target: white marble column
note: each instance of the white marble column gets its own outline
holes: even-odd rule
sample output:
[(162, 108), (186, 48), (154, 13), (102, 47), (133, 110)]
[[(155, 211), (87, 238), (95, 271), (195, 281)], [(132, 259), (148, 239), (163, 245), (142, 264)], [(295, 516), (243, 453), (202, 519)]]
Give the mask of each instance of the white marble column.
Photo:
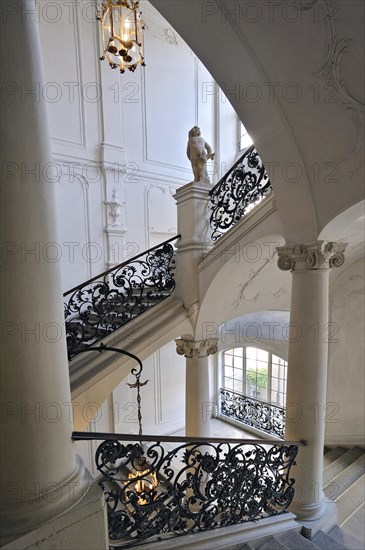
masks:
[(1, 164), (2, 172), (1, 197), (2, 274), (1, 295), (2, 358), (1, 373), (1, 466), (2, 498), (1, 521), (2, 543), (17, 539), (25, 533), (30, 533), (75, 506), (79, 505), (90, 485), (90, 476), (76, 453), (71, 437), (73, 426), (72, 421), (70, 387), (63, 313), (63, 303), (59, 262), (53, 261), (52, 243), (58, 243), (56, 224), (55, 183), (51, 181), (52, 163), (45, 102), (42, 93), (43, 79), (40, 47), (34, 0), (7, 1), (3, 11), (1, 35), (2, 77), (4, 85), (1, 109), (2, 130), (1, 143)]
[(209, 356), (217, 353), (217, 339), (213, 339), (204, 341), (196, 341), (185, 339), (175, 339), (177, 354), (186, 356), (186, 436), (199, 437), (209, 437), (210, 433), (210, 419), (213, 411), (214, 403), (212, 396), (212, 378), (211, 373), (212, 367)]
[(326, 402), (327, 362), (328, 353), (329, 273), (331, 267), (338, 267), (343, 264), (346, 245), (319, 241), (307, 244), (284, 246), (277, 249), (279, 254), (278, 265), (280, 269), (292, 271), (292, 285), (289, 342), (287, 400), (285, 438), (289, 440), (307, 440), (308, 446), (299, 448), (297, 464), (292, 473), (296, 481), (297, 490), (291, 509), (303, 521), (315, 521), (323, 516), (326, 510), (322, 484)]

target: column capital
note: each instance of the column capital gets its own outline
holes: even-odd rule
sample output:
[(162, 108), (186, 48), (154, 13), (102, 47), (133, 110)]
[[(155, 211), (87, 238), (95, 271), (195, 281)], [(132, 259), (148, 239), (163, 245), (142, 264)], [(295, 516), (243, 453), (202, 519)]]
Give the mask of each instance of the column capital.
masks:
[(191, 358), (195, 357), (200, 358), (217, 353), (218, 349), (218, 339), (212, 339), (201, 341), (197, 341), (180, 339), (176, 339), (176, 351), (178, 355), (183, 355), (187, 358)]
[(287, 271), (322, 270), (342, 266), (345, 260), (344, 252), (348, 243), (321, 241), (315, 241), (304, 244), (293, 244), (277, 247), (278, 256), (278, 265), (279, 269)]

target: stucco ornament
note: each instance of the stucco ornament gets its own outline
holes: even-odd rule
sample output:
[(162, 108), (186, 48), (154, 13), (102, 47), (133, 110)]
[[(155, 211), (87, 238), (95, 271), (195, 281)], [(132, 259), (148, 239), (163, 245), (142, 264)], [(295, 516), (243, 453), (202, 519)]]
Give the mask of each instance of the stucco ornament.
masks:
[(116, 187), (113, 188), (112, 196), (112, 200), (110, 201), (104, 201), (105, 205), (109, 206), (110, 210), (109, 211), (109, 215), (112, 219), (112, 223), (108, 224), (111, 227), (117, 228), (116, 227), (120, 226), (121, 207), (125, 205), (125, 203), (120, 203), (118, 197), (118, 192)]
[(201, 136), (200, 127), (194, 126), (189, 132), (188, 136), (187, 155), (191, 163), (194, 176), (194, 182), (211, 183), (207, 170), (207, 160), (213, 160), (215, 156), (210, 145)]
[(218, 350), (218, 339), (212, 339), (201, 341), (197, 341), (181, 339), (175, 339), (176, 347), (176, 351), (178, 355), (183, 355), (187, 358), (191, 358), (195, 357), (199, 358), (206, 357), (209, 355), (214, 355)]
[(344, 251), (348, 243), (336, 242), (317, 241), (306, 244), (296, 244), (277, 247), (278, 257), (278, 267), (282, 270), (299, 270), (308, 269), (312, 270), (325, 269), (342, 266), (345, 260)]

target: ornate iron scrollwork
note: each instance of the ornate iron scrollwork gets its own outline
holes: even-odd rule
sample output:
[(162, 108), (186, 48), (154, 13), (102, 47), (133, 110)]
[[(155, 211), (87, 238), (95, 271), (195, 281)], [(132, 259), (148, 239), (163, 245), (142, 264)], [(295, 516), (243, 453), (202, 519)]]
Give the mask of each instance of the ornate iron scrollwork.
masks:
[(293, 444), (272, 445), (252, 443), (210, 442), (187, 442), (171, 449), (171, 444), (166, 444), (167, 450), (158, 441), (144, 450), (140, 444), (124, 444), (117, 440), (105, 440), (98, 448), (96, 454), (96, 464), (103, 477), (99, 483), (104, 492), (108, 507), (109, 537), (113, 548), (113, 541), (118, 541), (117, 547), (130, 547), (137, 543), (153, 537), (161, 539), (208, 530), (284, 513), (294, 496), (294, 479), (290, 478), (290, 469), (294, 462), (299, 447)]
[(175, 287), (175, 282), (173, 277), (174, 261), (174, 249), (170, 243), (176, 237), (116, 267), (64, 294), (68, 299), (64, 305), (68, 353), (70, 359), (81, 351), (86, 349), (121, 327), (134, 318), (162, 301), (172, 293)]
[(225, 416), (241, 422), (247, 425), (264, 431), (269, 434), (284, 438), (285, 422), (285, 409), (279, 407), (275, 405), (258, 400), (233, 391), (221, 388), (220, 391), (220, 412)]
[(215, 186), (210, 193), (210, 206), (211, 210), (210, 223), (212, 231), (212, 240), (216, 240), (224, 234), (227, 230), (244, 216), (249, 206), (258, 202), (272, 190), (268, 175), (258, 154), (254, 146), (251, 146), (231, 169)]

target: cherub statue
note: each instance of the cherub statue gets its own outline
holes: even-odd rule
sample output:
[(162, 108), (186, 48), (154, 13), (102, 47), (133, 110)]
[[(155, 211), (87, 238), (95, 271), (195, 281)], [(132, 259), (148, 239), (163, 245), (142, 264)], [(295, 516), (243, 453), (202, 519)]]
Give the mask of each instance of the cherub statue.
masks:
[(201, 136), (200, 127), (194, 126), (189, 132), (188, 136), (187, 155), (191, 163), (194, 176), (194, 182), (198, 182), (211, 183), (207, 171), (207, 160), (209, 159), (213, 160), (215, 156), (209, 144)]

